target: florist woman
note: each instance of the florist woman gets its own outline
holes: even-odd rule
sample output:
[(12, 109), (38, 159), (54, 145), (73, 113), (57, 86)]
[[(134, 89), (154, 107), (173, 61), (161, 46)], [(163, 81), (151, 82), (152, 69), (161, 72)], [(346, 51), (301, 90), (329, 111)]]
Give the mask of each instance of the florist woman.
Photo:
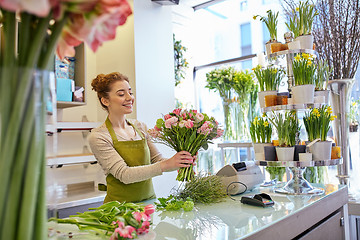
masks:
[(98, 75), (92, 82), (92, 87), (97, 93), (101, 106), (108, 112), (108, 116), (104, 124), (97, 128), (93, 129), (89, 137), (89, 144), (96, 158), (106, 174), (107, 192), (104, 202), (116, 201), (137, 202), (156, 197), (155, 196), (151, 178), (160, 175), (164, 172), (177, 170), (181, 167), (188, 167), (193, 163), (193, 159), (190, 153), (183, 151), (177, 153), (172, 157), (168, 159), (163, 158), (149, 138), (146, 125), (136, 120), (126, 119), (126, 115), (132, 113), (133, 109), (134, 97), (127, 77), (117, 72), (105, 75), (103, 74)]

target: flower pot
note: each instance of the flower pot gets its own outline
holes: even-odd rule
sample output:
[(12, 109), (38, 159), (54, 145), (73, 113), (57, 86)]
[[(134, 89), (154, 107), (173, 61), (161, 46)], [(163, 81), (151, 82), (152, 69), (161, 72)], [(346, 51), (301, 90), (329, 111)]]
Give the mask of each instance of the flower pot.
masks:
[(277, 102), (277, 95), (266, 95), (265, 98), (265, 107), (276, 106)]
[(299, 161), (302, 162), (307, 162), (312, 161), (312, 154), (310, 153), (299, 153)]
[(264, 153), (264, 147), (267, 146), (272, 146), (272, 143), (253, 143), (253, 146), (255, 154), (258, 153)]
[(295, 147), (276, 147), (276, 154), (279, 162), (280, 161), (293, 161), (294, 157), (294, 155)]
[(276, 95), (277, 93), (277, 91), (260, 91), (259, 93), (258, 91), (258, 96), (260, 107), (260, 108), (264, 108), (265, 106), (265, 96), (270, 95)]
[(311, 84), (306, 84), (308, 85), (302, 85), (294, 86), (291, 88), (292, 92), (293, 104), (303, 104), (314, 103), (314, 93), (315, 85)]
[(352, 132), (357, 132), (358, 130), (358, 124), (351, 124), (349, 127), (349, 131)]
[(296, 40), (294, 41), (286, 43), (288, 44), (288, 49), (291, 50), (295, 50), (300, 49), (300, 41)]
[(283, 50), (283, 44), (280, 42), (275, 42), (270, 45), (271, 49), (271, 53), (273, 53), (278, 52)]
[(319, 160), (327, 160), (331, 159), (331, 154), (332, 142), (330, 141), (321, 141), (315, 143), (311, 146), (310, 147), (310, 152), (312, 153), (313, 159), (314, 161)]
[(276, 158), (276, 153), (275, 146), (264, 146), (264, 156), (266, 161), (274, 161), (278, 160)]
[(299, 36), (296, 38), (295, 37), (295, 41), (299, 41), (300, 43), (300, 49), (313, 49), (313, 36), (311, 34)]
[(268, 42), (265, 44), (266, 54), (268, 57), (268, 59), (271, 53), (271, 44), (273, 43), (270, 42)]
[(299, 161), (299, 154), (301, 153), (305, 153), (306, 151), (306, 145), (295, 145), (294, 160), (295, 161)]
[(319, 96), (323, 96), (324, 98), (324, 104), (327, 104), (328, 106), (329, 102), (329, 98), (330, 90), (318, 90), (314, 92), (314, 97)]

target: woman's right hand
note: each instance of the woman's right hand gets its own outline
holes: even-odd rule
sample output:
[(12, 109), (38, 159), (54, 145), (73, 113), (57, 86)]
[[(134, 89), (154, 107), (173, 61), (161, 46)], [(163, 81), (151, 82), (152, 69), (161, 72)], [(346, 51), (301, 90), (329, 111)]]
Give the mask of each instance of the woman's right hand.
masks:
[(194, 161), (194, 159), (189, 152), (185, 151), (182, 151), (178, 152), (172, 157), (168, 159), (161, 162), (160, 165), (163, 172), (167, 172), (176, 170), (180, 168), (181, 167), (190, 167), (191, 163), (192, 165)]

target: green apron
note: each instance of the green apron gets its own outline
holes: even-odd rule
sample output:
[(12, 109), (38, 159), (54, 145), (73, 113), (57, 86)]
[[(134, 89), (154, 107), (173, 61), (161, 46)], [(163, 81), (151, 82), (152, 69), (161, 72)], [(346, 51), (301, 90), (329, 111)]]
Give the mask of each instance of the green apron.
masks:
[[(152, 181), (151, 179), (139, 182), (128, 184), (124, 184), (113, 176), (110, 172), (106, 178), (107, 186), (107, 194), (105, 198), (104, 203), (112, 201), (127, 202), (138, 202), (156, 197), (154, 191)], [(141, 136), (142, 140), (128, 141), (118, 141), (110, 121), (107, 117), (105, 124), (111, 136), (113, 142), (113, 146), (129, 167), (141, 166), (150, 164), (150, 151), (146, 141), (145, 137), (134, 125), (130, 123), (137, 133)]]

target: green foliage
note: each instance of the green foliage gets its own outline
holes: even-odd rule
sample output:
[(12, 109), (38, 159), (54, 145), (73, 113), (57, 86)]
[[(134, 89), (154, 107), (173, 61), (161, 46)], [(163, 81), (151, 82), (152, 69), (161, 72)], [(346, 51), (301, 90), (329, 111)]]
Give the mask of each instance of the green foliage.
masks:
[(255, 118), (250, 124), (250, 133), (252, 140), (253, 143), (270, 143), (271, 141), (272, 130), (272, 126), (269, 122), (266, 116), (266, 115), (262, 117), (255, 117)]
[(320, 137), (321, 141), (326, 141), (327, 135), (330, 128), (330, 121), (332, 121), (337, 117), (333, 115), (332, 114), (332, 110), (330, 106), (325, 105), (319, 108), (315, 108), (310, 111), (305, 113), (305, 117), (303, 119), (306, 131), (308, 135), (308, 139), (309, 141), (313, 141), (318, 138)]
[(229, 68), (225, 68), (215, 69), (207, 73), (206, 76), (207, 85), (205, 87), (211, 90), (213, 90), (219, 92), (221, 98), (226, 101), (226, 100), (230, 101), (231, 97), (231, 91), (233, 84), (234, 75), (236, 74), (236, 70), (232, 67), (227, 67)]
[(238, 95), (239, 100), (239, 104), (240, 103), (248, 104), (249, 102), (250, 93), (254, 91), (255, 87), (255, 83), (253, 78), (253, 74), (247, 70), (243, 71), (236, 71), (234, 75), (234, 81), (232, 82), (232, 86), (231, 86)]
[(326, 60), (325, 61), (319, 60), (317, 62), (316, 76), (315, 79), (315, 89), (318, 90), (326, 90), (327, 88), (329, 78), (332, 71), (329, 66)]
[(286, 168), (284, 167), (266, 167), (265, 169), (267, 170), (270, 175), (270, 179), (272, 180), (277, 179), (278, 181), (282, 181), (282, 179), (286, 171)]
[(296, 86), (300, 85), (313, 84), (315, 83), (315, 77), (316, 65), (312, 62), (313, 59), (311, 55), (304, 53), (300, 54), (298, 54), (294, 57), (293, 66), (293, 72), (295, 83)]
[(184, 54), (187, 50), (187, 48), (183, 46), (180, 40), (176, 40), (175, 38), (175, 34), (173, 34), (174, 50), (174, 63), (175, 81), (175, 85), (176, 87), (179, 83), (180, 85), (181, 80), (185, 78), (185, 71), (188, 67), (188, 63), (186, 59), (184, 58)]
[(219, 176), (214, 175), (204, 176), (200, 175), (195, 177), (193, 181), (185, 183), (184, 189), (179, 191), (178, 196), (183, 199), (190, 198), (196, 203), (214, 203), (222, 201), (223, 199), (227, 197), (226, 190)]
[(164, 198), (158, 198), (158, 201), (160, 202), (155, 202), (155, 205), (158, 210), (177, 211), (181, 209), (182, 209), (185, 211), (192, 211), (194, 207), (194, 203), (190, 197), (189, 199), (189, 197), (185, 199), (172, 195), (168, 196), (170, 197)]
[(267, 13), (267, 17), (265, 17), (257, 15), (253, 17), (254, 21), (257, 17), (260, 17), (260, 21), (264, 22), (267, 27), (270, 34), (270, 41), (276, 41), (277, 39), (277, 30), (278, 18), (279, 12), (274, 13), (270, 10), (268, 10)]
[(273, 124), (277, 131), (279, 143), (280, 148), (281, 147), (290, 147), (295, 145), (295, 141), (296, 135), (299, 130), (299, 123), (296, 113), (296, 112), (293, 111), (289, 112), (285, 112), (285, 114), (280, 113), (276, 114), (273, 111), (273, 117), (268, 120)]
[(313, 22), (315, 18), (318, 14), (313, 4), (310, 4), (308, 0), (304, 2), (300, 1), (298, 6), (295, 11), (293, 11), (289, 19), (289, 23), (286, 23), (288, 29), (294, 33), (294, 37), (298, 37), (298, 36), (311, 34), (313, 25)]
[(259, 87), (260, 87), (260, 91), (272, 91), (277, 90), (280, 83), (280, 82), (285, 75), (285, 71), (282, 69), (274, 67), (275, 66), (270, 66), (266, 68), (261, 68), (260, 64), (257, 67), (253, 68), (254, 73), (258, 81)]
[(359, 113), (359, 109), (360, 99), (356, 100), (356, 102), (352, 97), (350, 105), (349, 118), (350, 124), (356, 125), (357, 124), (358, 124)]

